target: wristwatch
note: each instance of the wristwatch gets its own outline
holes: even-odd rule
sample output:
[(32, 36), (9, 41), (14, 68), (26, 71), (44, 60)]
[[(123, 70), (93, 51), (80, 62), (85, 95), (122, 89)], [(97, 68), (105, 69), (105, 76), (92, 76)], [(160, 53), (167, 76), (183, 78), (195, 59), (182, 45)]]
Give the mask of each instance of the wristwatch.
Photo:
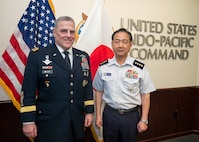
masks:
[(140, 121), (147, 125), (148, 125), (148, 120), (142, 119)]

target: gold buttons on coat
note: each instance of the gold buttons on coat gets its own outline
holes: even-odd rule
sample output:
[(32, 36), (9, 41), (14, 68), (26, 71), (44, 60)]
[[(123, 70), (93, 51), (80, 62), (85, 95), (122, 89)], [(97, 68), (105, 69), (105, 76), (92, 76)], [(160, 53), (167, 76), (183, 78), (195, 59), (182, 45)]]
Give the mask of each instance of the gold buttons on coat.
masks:
[(70, 82), (70, 86), (73, 86), (73, 82)]
[(70, 91), (70, 93), (72, 96), (74, 92), (72, 91)]

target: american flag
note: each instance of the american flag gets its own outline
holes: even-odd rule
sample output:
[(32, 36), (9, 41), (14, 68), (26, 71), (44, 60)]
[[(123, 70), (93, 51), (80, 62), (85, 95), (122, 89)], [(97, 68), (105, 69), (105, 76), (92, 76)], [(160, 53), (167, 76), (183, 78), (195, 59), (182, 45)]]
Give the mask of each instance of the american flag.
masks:
[(55, 19), (54, 12), (54, 8), (51, 0), (31, 0), (26, 10), (23, 14), (19, 22), (15, 31), (11, 36), (9, 44), (6, 48), (0, 59), (0, 84), (5, 91), (11, 99), (15, 107), (20, 111), (20, 100), (21, 88), (23, 80), (23, 76), (28, 55), (31, 49), (35, 47), (45, 47), (49, 44), (54, 42), (52, 31), (54, 26)]

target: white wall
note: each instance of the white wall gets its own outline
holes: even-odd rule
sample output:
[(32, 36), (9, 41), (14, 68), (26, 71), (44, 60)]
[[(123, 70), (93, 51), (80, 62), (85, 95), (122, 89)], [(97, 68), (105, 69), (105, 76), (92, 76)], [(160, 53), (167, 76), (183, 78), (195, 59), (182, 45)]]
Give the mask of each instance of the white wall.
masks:
[[(165, 25), (168, 23), (174, 23), (192, 25), (197, 25), (197, 32), (199, 32), (199, 18), (198, 20), (199, 7), (198, 9), (199, 1), (197, 0), (143, 0), (103, 0), (114, 29), (117, 29), (121, 27), (120, 22), (120, 18), (140, 20), (157, 21), (162, 23)], [(190, 54), (188, 60), (158, 60), (150, 59), (144, 61), (146, 64), (151, 74), (157, 88), (170, 88), (177, 87), (194, 86), (199, 85), (199, 77), (198, 73), (199, 69), (199, 57), (198, 59), (199, 51), (199, 33), (195, 37), (194, 44), (194, 48), (189, 50)], [(6, 47), (9, 41), (11, 35), (17, 26), (18, 22), (29, 3), (29, 0), (22, 0), (18, 1), (14, 0), (4, 0), (0, 6), (0, 16), (1, 22), (0, 31), (0, 53), (2, 54)], [(56, 17), (63, 15), (68, 15), (74, 18), (77, 25), (82, 19), (81, 14), (83, 12), (89, 16), (89, 13), (94, 3), (94, 0), (52, 0), (55, 8), (56, 13)], [(2, 98), (7, 99), (4, 93), (0, 91), (0, 99)], [(152, 48), (160, 49), (159, 45)], [(148, 32), (143, 34), (149, 34)], [(159, 36), (157, 33), (155, 36)], [(137, 48), (136, 46), (133, 48)]]

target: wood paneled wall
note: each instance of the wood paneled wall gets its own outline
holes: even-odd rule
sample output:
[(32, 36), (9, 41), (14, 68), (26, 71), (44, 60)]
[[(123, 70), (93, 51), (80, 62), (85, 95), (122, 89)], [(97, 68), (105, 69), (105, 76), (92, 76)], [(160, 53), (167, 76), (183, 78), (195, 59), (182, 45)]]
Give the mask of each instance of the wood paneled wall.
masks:
[(30, 140), (23, 135), (22, 130), (22, 126), (20, 122), (20, 115), (18, 110), (14, 107), (12, 103), (1, 103), (0, 106), (0, 142), (30, 142)]
[(185, 87), (181, 88), (175, 88), (163, 89), (159, 89), (155, 92), (151, 94), (151, 107), (149, 117), (149, 129), (145, 132), (138, 135), (138, 140), (141, 142), (153, 142), (162, 140), (177, 136), (189, 134), (189, 133), (193, 133), (193, 130), (199, 130), (199, 121), (198, 123), (199, 117), (199, 89), (196, 87)]

